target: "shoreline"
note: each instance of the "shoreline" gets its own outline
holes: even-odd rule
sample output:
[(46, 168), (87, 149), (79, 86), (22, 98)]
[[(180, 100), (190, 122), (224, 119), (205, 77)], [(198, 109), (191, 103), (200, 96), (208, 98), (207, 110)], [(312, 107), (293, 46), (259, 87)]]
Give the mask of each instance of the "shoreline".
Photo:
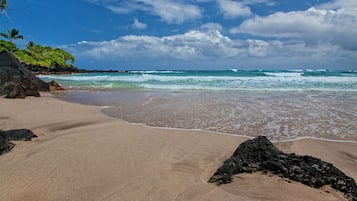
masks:
[[(162, 129), (170, 130), (187, 131), (199, 131), (208, 134), (225, 135), (233, 137), (236, 137), (249, 139), (253, 139), (254, 137), (246, 135), (233, 134), (229, 133), (220, 132), (201, 129), (193, 129), (165, 127), (155, 126), (151, 126), (144, 123), (138, 123), (130, 122), (120, 118), (112, 117), (108, 115), (107, 115), (101, 110), (112, 106), (96, 106), (100, 108), (101, 113), (110, 118), (114, 120), (117, 120), (122, 121), (129, 124), (143, 126), (151, 128)], [(269, 140), (274, 143), (287, 142), (291, 142), (303, 140), (314, 140), (330, 142), (345, 143), (357, 143), (357, 141), (351, 140), (336, 140), (332, 139), (322, 138), (308, 136), (306, 137), (297, 137), (292, 139), (280, 140)], [(94, 106), (96, 105), (84, 104), (82, 105)], [(63, 101), (71, 103), (75, 103), (64, 100)], [(83, 103), (79, 103), (77, 104), (81, 104)], [(58, 99), (61, 100), (63, 99)]]
[[(42, 97), (11, 100), (0, 98), (0, 123), (1, 129), (29, 128), (35, 132), (39, 137), (30, 142), (16, 142), (15, 148), (9, 153), (0, 156), (0, 180), (7, 181), (0, 183), (0, 200), (87, 200), (300, 200), (344, 200), (343, 194), (328, 187), (317, 189), (311, 188), (295, 182), (289, 183), (276, 176), (267, 176), (260, 173), (235, 175), (233, 184), (218, 186), (206, 182), (214, 172), (233, 152), (246, 138), (237, 136), (215, 134), (208, 131), (159, 128), (129, 123), (119, 119), (109, 117), (101, 112), (101, 107), (68, 102), (54, 97), (48, 93), (41, 93)], [(314, 156), (331, 163), (356, 180), (357, 176), (357, 147), (355, 143), (349, 142), (333, 142), (310, 139), (304, 139), (285, 142), (279, 142), (273, 143), (286, 152), (294, 152), (301, 155), (306, 154)]]
[(199, 92), (178, 92), (149, 90), (145, 91), (139, 90), (117, 90), (70, 90), (66, 93), (57, 97), (66, 101), (83, 104), (101, 106), (102, 112), (106, 115), (132, 123), (142, 123), (149, 126), (155, 127), (181, 129), (199, 129), (220, 134), (228, 134), (253, 137), (264, 134), (272, 141), (287, 141), (306, 138), (346, 142), (352, 141), (357, 142), (354, 131), (356, 127), (353, 123), (355, 119), (354, 113), (356, 109), (352, 107), (354, 101), (357, 97), (355, 93), (344, 93), (340, 94), (328, 93), (272, 93), (236, 93), (232, 94), (226, 91), (217, 93)]
[[(254, 137), (246, 135), (227, 133), (217, 131), (213, 131), (201, 129), (177, 128), (169, 127), (151, 126), (144, 123), (140, 123), (130, 122), (120, 118), (112, 117), (104, 113), (102, 110), (113, 106), (101, 106), (89, 104), (74, 102), (69, 101), (59, 98), (55, 97), (50, 93), (45, 93), (55, 99), (69, 103), (77, 104), (82, 105), (93, 107), (98, 107), (101, 113), (102, 114), (107, 117), (114, 120), (118, 120), (129, 124), (142, 126), (150, 128), (159, 129), (169, 130), (186, 131), (197, 131), (202, 132), (207, 134), (224, 135), (241, 138), (248, 139), (253, 139)], [(314, 140), (330, 142), (345, 143), (357, 143), (357, 141), (353, 140), (337, 140), (324, 138), (320, 138), (311, 136), (308, 136), (304, 137), (298, 137), (290, 139), (282, 140), (270, 140), (271, 142), (276, 143), (287, 142), (291, 142), (303, 140)]]
[[(112, 106), (96, 106), (100, 108), (100, 112), (111, 119), (116, 120), (118, 120), (129, 124), (147, 127), (149, 128), (162, 129), (166, 130), (189, 131), (197, 131), (202, 132), (206, 134), (220, 135), (224, 135), (234, 137), (249, 139), (253, 139), (254, 137), (246, 135), (234, 134), (215, 131), (206, 130), (202, 129), (176, 128), (169, 127), (151, 126), (144, 123), (136, 123), (127, 121), (123, 119), (109, 116), (102, 112), (102, 108), (110, 107)], [(357, 143), (357, 141), (351, 140), (336, 140), (332, 139), (322, 138), (308, 136), (306, 137), (297, 137), (292, 139), (280, 140), (269, 140), (274, 143), (287, 142), (291, 142), (303, 140), (313, 140), (329, 142), (344, 143)], [(84, 104), (82, 105), (94, 106), (96, 105)], [(72, 103), (74, 102), (70, 102), (68, 103)], [(66, 102), (68, 101), (63, 100)], [(82, 103), (77, 103), (80, 104)]]

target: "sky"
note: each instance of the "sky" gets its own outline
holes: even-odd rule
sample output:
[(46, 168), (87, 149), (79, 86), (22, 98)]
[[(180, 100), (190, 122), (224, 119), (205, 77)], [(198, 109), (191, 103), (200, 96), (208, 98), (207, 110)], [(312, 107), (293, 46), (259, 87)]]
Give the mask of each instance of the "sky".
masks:
[(29, 42), (63, 48), (73, 54), (76, 59), (75, 66), (84, 69), (151, 70), (179, 70), (183, 69), (194, 70), (256, 69), (318, 69), (357, 70), (357, 0), (167, 0), (14, 0), (8, 0), (7, 16), (0, 16), (0, 31), (8, 29), (17, 28), (25, 40), (15, 42), (22, 48)]

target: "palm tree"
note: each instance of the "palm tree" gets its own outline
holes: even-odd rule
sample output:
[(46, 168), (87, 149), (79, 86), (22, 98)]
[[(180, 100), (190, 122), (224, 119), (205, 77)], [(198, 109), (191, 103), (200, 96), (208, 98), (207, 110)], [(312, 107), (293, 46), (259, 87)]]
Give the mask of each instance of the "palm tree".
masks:
[(5, 9), (7, 5), (7, 1), (5, 0), (0, 0), (0, 7), (1, 11), (5, 10)]
[(32, 41), (31, 41), (26, 45), (26, 49), (28, 49), (28, 50), (34, 47), (35, 45), (36, 44)]
[(1, 33), (0, 32), (0, 36), (1, 36), (9, 40), (9, 42), (13, 42), (13, 40), (17, 40), (21, 39), (22, 41), (23, 37), (22, 35), (19, 35), (19, 31), (18, 30), (13, 28), (10, 32), (10, 30), (5, 31)]
[(0, 0), (0, 14), (1, 14), (5, 15), (9, 20), (9, 17), (6, 12), (5, 10), (7, 6), (7, 0)]

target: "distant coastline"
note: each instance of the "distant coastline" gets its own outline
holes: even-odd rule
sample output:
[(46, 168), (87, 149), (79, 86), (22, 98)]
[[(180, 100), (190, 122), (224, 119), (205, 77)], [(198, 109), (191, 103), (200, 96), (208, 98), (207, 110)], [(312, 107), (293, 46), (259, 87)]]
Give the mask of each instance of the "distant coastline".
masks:
[(64, 74), (83, 73), (112, 73), (127, 72), (129, 71), (113, 70), (93, 70), (79, 69), (75, 67), (73, 68), (69, 68), (60, 66), (56, 66), (46, 67), (36, 66), (28, 65), (24, 64), (26, 68), (36, 75), (43, 75), (60, 74)]

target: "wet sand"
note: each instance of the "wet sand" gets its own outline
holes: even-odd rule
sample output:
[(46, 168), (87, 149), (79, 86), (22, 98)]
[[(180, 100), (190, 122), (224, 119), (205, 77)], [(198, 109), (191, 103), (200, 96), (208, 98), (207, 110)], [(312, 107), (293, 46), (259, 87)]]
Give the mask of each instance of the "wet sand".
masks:
[(103, 106), (108, 106), (101, 111), (112, 117), (120, 119), (133, 123), (140, 123), (156, 127), (164, 127), (190, 129), (197, 129), (254, 137), (263, 134), (267, 136), (270, 140), (279, 141), (310, 137), (333, 140), (346, 141), (357, 141), (357, 106), (357, 93), (353, 92), (319, 91), (276, 91), (272, 92), (266, 91), (199, 91), (189, 90), (184, 91), (156, 90), (133, 90), (114, 89), (110, 90), (75, 90), (66, 92), (61, 98), (67, 101), (84, 104)]
[[(155, 128), (134, 124), (130, 124), (120, 120), (111, 118), (102, 114), (99, 107), (65, 102), (54, 98), (47, 94), (40, 98), (29, 97), (25, 99), (12, 100), (0, 98), (0, 128), (5, 130), (21, 128), (27, 128), (33, 130), (39, 137), (30, 142), (16, 142), (15, 148), (9, 153), (0, 156), (0, 200), (5, 201), (77, 200), (75, 201), (106, 200), (144, 201), (153, 200), (283, 200), (309, 200), (313, 201), (324, 200), (344, 200), (343, 194), (328, 187), (316, 189), (294, 182), (290, 183), (276, 176), (257, 173), (236, 175), (232, 184), (218, 186), (206, 182), (209, 178), (225, 159), (231, 155), (239, 144), (247, 139), (242, 137), (216, 134), (211, 132), (192, 130), (182, 130)], [(299, 154), (308, 154), (332, 163), (348, 175), (357, 180), (357, 144), (345, 142), (332, 142), (308, 139), (276, 143), (278, 147), (287, 152), (295, 152)]]

